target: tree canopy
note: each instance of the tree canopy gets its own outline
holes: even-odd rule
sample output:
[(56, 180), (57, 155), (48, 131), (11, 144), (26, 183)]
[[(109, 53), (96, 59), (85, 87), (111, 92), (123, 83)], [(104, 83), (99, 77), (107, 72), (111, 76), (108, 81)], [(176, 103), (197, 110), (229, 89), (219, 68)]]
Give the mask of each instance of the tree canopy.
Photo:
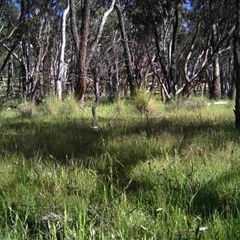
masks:
[(187, 97), (198, 91), (214, 99), (235, 98), (235, 78), (233, 46), (233, 41), (237, 18), (236, 1), (168, 0), (161, 1), (157, 0), (93, 0), (63, 0), (59, 1), (41, 0), (5, 0), (0, 2), (0, 71), (1, 79), (8, 82), (6, 92), (7, 96), (22, 96), (39, 101), (44, 98), (46, 94), (55, 93), (60, 96), (73, 92), (83, 101), (86, 94), (94, 92), (94, 88), (98, 87), (99, 94), (104, 94), (111, 99), (130, 94), (134, 96), (138, 88), (144, 88), (148, 91), (159, 92), (163, 101), (173, 98), (180, 94)]

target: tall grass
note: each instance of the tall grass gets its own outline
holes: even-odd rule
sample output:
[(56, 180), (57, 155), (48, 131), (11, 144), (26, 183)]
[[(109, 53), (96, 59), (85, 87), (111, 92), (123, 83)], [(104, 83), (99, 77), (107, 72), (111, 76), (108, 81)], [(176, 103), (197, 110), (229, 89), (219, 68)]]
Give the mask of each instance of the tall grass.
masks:
[[(144, 95), (138, 99), (127, 101), (120, 100), (113, 104), (104, 103), (97, 108), (99, 117), (93, 128), (91, 108), (80, 109), (71, 96), (62, 102), (58, 102), (51, 96), (41, 106), (29, 105), (27, 109), (20, 107), (11, 109), (1, 106), (0, 121), (0, 239), (228, 239), (240, 239), (239, 225), (240, 221), (239, 211), (240, 189), (239, 134), (234, 128), (233, 104), (219, 106), (213, 105), (207, 106), (204, 100), (194, 99), (190, 102), (173, 102), (165, 107), (157, 98), (145, 102), (144, 112), (138, 109)], [(35, 117), (25, 113), (31, 112), (31, 106)]]

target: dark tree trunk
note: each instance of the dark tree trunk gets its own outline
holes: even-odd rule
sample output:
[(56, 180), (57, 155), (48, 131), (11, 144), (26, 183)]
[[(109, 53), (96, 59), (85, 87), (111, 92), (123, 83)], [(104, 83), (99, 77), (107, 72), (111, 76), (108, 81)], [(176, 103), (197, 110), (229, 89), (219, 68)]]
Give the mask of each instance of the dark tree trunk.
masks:
[(161, 52), (159, 42), (160, 42), (158, 33), (157, 28), (158, 27), (154, 26), (154, 38), (157, 52), (156, 55), (157, 53), (157, 58), (161, 67), (162, 72), (165, 80), (161, 82), (164, 84), (166, 83), (167, 89), (170, 94), (171, 92), (171, 88), (168, 76), (168, 73), (166, 65), (167, 65), (165, 60), (164, 62), (164, 58), (161, 57)]
[(73, 44), (72, 48), (74, 52), (72, 55), (72, 66), (70, 70), (71, 80), (71, 89), (73, 92), (76, 87), (75, 83), (76, 85), (78, 78), (80, 70), (79, 72), (80, 59), (79, 61), (80, 53), (80, 39), (78, 30), (78, 26), (76, 18), (76, 9), (75, 0), (70, 0), (70, 14), (71, 30), (74, 44)]
[(82, 12), (82, 17), (81, 36), (80, 48), (79, 67), (79, 74), (77, 77), (76, 90), (76, 94), (77, 98), (80, 102), (81, 106), (85, 105), (84, 104), (84, 97), (86, 92), (87, 86), (87, 76), (86, 61), (87, 49), (88, 37), (89, 27), (90, 9), (90, 5), (89, 0), (85, 0), (83, 1)]
[(80, 40), (78, 31), (77, 26), (76, 15), (76, 11), (75, 0), (70, 0), (70, 15), (71, 25), (71, 29), (73, 36), (74, 43), (76, 52), (76, 54), (79, 54), (79, 46)]
[(236, 11), (235, 15), (236, 19), (235, 28), (235, 32), (233, 41), (233, 45), (234, 63), (235, 81), (236, 90), (235, 109), (234, 111), (235, 115), (235, 127), (238, 129), (240, 129), (240, 64), (239, 57), (240, 59), (239, 46), (239, 41), (240, 43), (239, 36), (239, 1), (237, 0), (235, 1), (236, 5)]
[(235, 100), (235, 81), (233, 72), (231, 66), (233, 65), (232, 63), (232, 59), (234, 58), (230, 57), (228, 63), (229, 61), (228, 66), (228, 80), (229, 78), (228, 83), (228, 95), (229, 99), (233, 100), (234, 98)]
[(130, 89), (130, 92), (131, 96), (135, 96), (136, 94), (136, 87), (135, 80), (133, 74), (133, 66), (131, 58), (131, 55), (128, 43), (128, 38), (126, 32), (124, 20), (122, 12), (119, 4), (115, 4), (115, 8), (117, 12), (119, 22), (120, 26), (121, 34), (123, 45), (124, 53), (125, 57), (125, 61), (127, 74), (127, 81), (129, 85)]
[(8, 74), (7, 89), (7, 97), (10, 97), (11, 91), (12, 93), (12, 85), (14, 77), (14, 71), (12, 59), (11, 60), (8, 64)]
[[(8, 53), (0, 69), (0, 73), (2, 76), (2, 73), (8, 63), (9, 60), (13, 54), (13, 53), (19, 42), (18, 38), (13, 44), (9, 50), (8, 48)], [(20, 59), (16, 59), (20, 62), (21, 64), (21, 60)]]

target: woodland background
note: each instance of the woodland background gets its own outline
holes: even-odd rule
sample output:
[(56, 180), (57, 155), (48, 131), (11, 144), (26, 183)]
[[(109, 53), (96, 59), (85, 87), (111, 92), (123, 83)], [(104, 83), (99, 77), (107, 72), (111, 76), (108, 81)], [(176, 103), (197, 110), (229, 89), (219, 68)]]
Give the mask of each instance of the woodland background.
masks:
[(92, 1), (58, 0), (0, 0), (0, 7), (0, 239), (47, 239), (51, 240), (68, 239), (150, 239), (206, 239), (240, 239), (240, 163), (239, 132), (233, 127), (240, 128), (240, 77), (239, 0), (230, 1), (132, 0)]
[[(200, 90), (202, 94), (217, 100), (224, 98), (234, 99), (238, 90), (239, 72), (239, 1), (188, 0), (163, 1), (151, 0), (130, 0), (96, 1), (84, 0), (80, 1), (70, 0), (61, 1), (47, 0), (2, 0), (0, 6), (0, 72), (2, 84), (1, 89), (8, 97), (19, 96), (38, 101), (42, 101), (48, 93), (55, 93), (61, 99), (63, 95), (74, 92), (82, 104), (87, 93), (95, 93), (97, 104), (100, 95), (105, 94), (111, 101), (120, 96), (135, 95), (140, 88), (146, 88), (147, 91), (160, 93), (162, 100), (166, 101), (180, 94), (189, 97), (195, 90)], [(238, 112), (235, 118), (239, 118)]]

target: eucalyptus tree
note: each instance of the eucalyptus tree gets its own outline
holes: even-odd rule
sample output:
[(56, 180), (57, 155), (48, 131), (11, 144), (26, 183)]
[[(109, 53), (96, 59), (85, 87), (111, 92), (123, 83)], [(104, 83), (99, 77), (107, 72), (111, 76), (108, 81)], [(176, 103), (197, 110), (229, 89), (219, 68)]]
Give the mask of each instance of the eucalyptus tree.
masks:
[(125, 25), (125, 21), (120, 4), (118, 2), (115, 6), (115, 10), (116, 9), (119, 21), (119, 24), (121, 32), (122, 42), (124, 51), (124, 55), (126, 67), (127, 76), (127, 80), (129, 84), (130, 88), (130, 92), (131, 96), (135, 96), (136, 94), (136, 85), (133, 72), (133, 66), (131, 53), (129, 47), (129, 43), (128, 37), (126, 31)]
[(57, 77), (57, 73), (59, 58), (58, 59), (59, 52), (59, 48), (61, 36), (60, 34), (61, 30), (61, 22), (62, 2), (46, 0), (42, 2), (36, 1), (32, 12), (30, 16), (29, 22), (31, 29), (31, 40), (33, 55), (33, 62), (31, 67), (30, 76), (30, 84), (29, 95), (34, 99), (42, 98), (48, 93), (54, 91), (55, 87), (55, 80)]
[(79, 64), (78, 69), (79, 67), (79, 72), (77, 77), (76, 88), (76, 94), (82, 106), (84, 102), (84, 97), (86, 92), (87, 86), (87, 76), (86, 61), (87, 55), (88, 39), (89, 29), (90, 9), (90, 1), (88, 0), (84, 0), (82, 1), (81, 12), (82, 16), (81, 29), (80, 39), (79, 52)]
[[(91, 48), (90, 51), (88, 58), (87, 65), (88, 66), (96, 51), (99, 46), (99, 42), (103, 32), (106, 21), (111, 12), (113, 11), (116, 0), (112, 0), (112, 2), (109, 8), (104, 13), (101, 19), (101, 21), (98, 28), (97, 33)], [(94, 118), (97, 118), (96, 109), (97, 105), (98, 106), (100, 99), (99, 80), (100, 82), (99, 74), (100, 76), (99, 72), (101, 71), (101, 66), (99, 65), (98, 64), (95, 68), (93, 76), (94, 76), (94, 86), (95, 92), (94, 90), (95, 96), (95, 100), (92, 109), (92, 111)]]
[[(98, 104), (100, 91), (96, 91), (105, 81), (106, 93), (112, 97), (117, 96), (120, 86), (129, 86), (131, 95), (135, 95), (137, 88), (144, 86), (154, 90), (155, 85), (160, 86), (163, 96), (170, 98), (179, 94), (190, 95), (195, 86), (203, 81), (208, 82), (211, 97), (219, 100), (224, 89), (222, 76), (229, 76), (232, 66), (231, 40), (235, 29), (233, 16), (234, 6), (226, 1), (200, 0), (111, 0), (105, 1), (93, 0), (64, 0), (60, 1), (44, 0), (5, 0), (1, 2), (0, 23), (0, 43), (2, 55), (1, 72), (8, 66), (10, 88), (16, 66), (20, 67), (21, 90), (23, 94), (35, 98), (41, 97), (50, 92), (56, 92), (60, 98), (66, 82), (72, 80), (78, 100), (83, 104), (88, 84), (94, 84), (96, 96), (94, 107)], [(225, 78), (226, 86), (232, 84), (229, 79)], [(225, 70), (222, 66), (228, 66), (229, 70)], [(13, 14), (12, 9), (16, 10), (17, 14)]]
[(168, 0), (161, 1), (155, 0), (137, 0), (131, 3), (130, 14), (131, 18), (134, 25), (142, 35), (141, 38), (142, 43), (146, 50), (148, 51), (154, 47), (155, 49), (155, 54), (151, 56), (146, 52), (146, 60), (151, 69), (149, 74), (153, 76), (157, 76), (158, 80), (162, 87), (163, 91), (169, 99), (171, 94), (175, 95), (178, 82), (181, 80), (180, 73), (178, 66), (179, 59), (181, 55), (180, 52), (179, 47), (181, 47), (181, 37), (179, 33), (183, 24), (182, 21), (183, 1), (179, 0), (172, 1)]
[[(82, 23), (81, 24), (80, 32), (77, 25), (77, 15), (76, 2), (73, 0), (71, 0), (70, 6), (71, 12), (71, 27), (73, 35), (73, 39), (77, 54), (78, 54), (75, 59), (77, 63), (75, 66), (78, 69), (75, 71), (76, 77), (76, 86), (75, 91), (77, 98), (82, 106), (84, 105), (84, 98), (87, 88), (87, 72), (91, 63), (92, 59), (100, 45), (99, 43), (108, 17), (113, 10), (115, 4), (115, 0), (110, 1), (110, 7), (103, 1), (97, 1), (83, 0), (80, 7), (81, 9), (81, 19), (78, 20)], [(92, 20), (90, 15), (91, 11), (96, 5), (98, 9), (103, 7), (103, 12), (102, 16), (97, 24), (97, 30), (95, 33), (91, 32), (90, 25)], [(98, 96), (96, 96), (95, 105), (94, 103), (93, 112), (97, 105), (98, 101)], [(99, 86), (95, 83), (95, 89)], [(96, 74), (99, 71), (95, 71)], [(96, 94), (99, 91), (95, 91)], [(96, 83), (99, 81), (94, 81)]]
[(225, 54), (231, 55), (231, 43), (232, 35), (234, 30), (233, 15), (232, 13), (233, 9), (233, 5), (223, 1), (216, 2), (212, 1), (208, 1), (206, 8), (207, 13), (208, 17), (204, 19), (207, 28), (211, 28), (210, 43), (210, 52), (212, 59), (209, 60), (212, 61), (212, 82), (210, 82), (210, 97), (216, 100), (220, 99), (223, 92), (223, 80), (221, 76), (222, 65), (220, 60)]
[(209, 79), (213, 79), (209, 82), (210, 96), (215, 99), (220, 99), (221, 97), (220, 60), (221, 54), (230, 51), (231, 41), (234, 29), (232, 16), (233, 6), (225, 1), (214, 1), (210, 0), (206, 1), (198, 0), (191, 0), (189, 4), (188, 12), (186, 20), (189, 34), (189, 43), (186, 47), (184, 69), (186, 84), (184, 90), (189, 93), (195, 85), (201, 82), (203, 75), (207, 74)]
[(1, 58), (1, 62), (0, 73), (1, 79), (3, 79), (4, 71), (8, 65), (8, 71), (7, 96), (9, 96), (12, 91), (14, 72), (14, 68), (13, 63), (14, 61), (13, 56), (17, 60), (18, 64), (21, 64), (21, 60), (18, 55), (14, 52), (18, 45), (20, 40), (21, 24), (20, 20), (21, 14), (20, 10), (14, 5), (12, 1), (6, 0), (0, 2), (0, 7), (1, 11), (0, 12), (0, 38)]
[(239, 12), (240, 8), (239, 1), (237, 0), (235, 0), (235, 9), (234, 13), (235, 23), (235, 28), (233, 40), (233, 46), (234, 64), (235, 80), (236, 90), (235, 109), (234, 111), (235, 115), (235, 127), (238, 129), (240, 129), (240, 34), (239, 36), (240, 26)]
[(66, 77), (67, 65), (65, 62), (65, 55), (66, 37), (66, 25), (67, 17), (70, 7), (69, 0), (67, 0), (67, 4), (65, 9), (63, 10), (62, 17), (61, 36), (61, 43), (59, 57), (57, 74), (56, 79), (56, 92), (58, 96), (59, 100), (63, 99), (62, 98), (62, 85), (63, 79), (64, 81)]
[(21, 84), (20, 92), (25, 96), (27, 95), (32, 98), (36, 98), (37, 93), (43, 95), (46, 89), (50, 78), (49, 76), (51, 65), (57, 65), (49, 63), (54, 57), (50, 55), (53, 39), (58, 33), (53, 34), (58, 29), (54, 26), (59, 23), (59, 8), (61, 2), (46, 0), (39, 1), (37, 0), (28, 1), (24, 0), (17, 0), (15, 1), (7, 1), (3, 3), (6, 7), (8, 3), (16, 10), (15, 19), (12, 24), (7, 25), (4, 30), (4, 36), (1, 41), (1, 44), (8, 52), (6, 59), (2, 65), (1, 70), (3, 70), (11, 55), (18, 60), (20, 66), (19, 77)]

